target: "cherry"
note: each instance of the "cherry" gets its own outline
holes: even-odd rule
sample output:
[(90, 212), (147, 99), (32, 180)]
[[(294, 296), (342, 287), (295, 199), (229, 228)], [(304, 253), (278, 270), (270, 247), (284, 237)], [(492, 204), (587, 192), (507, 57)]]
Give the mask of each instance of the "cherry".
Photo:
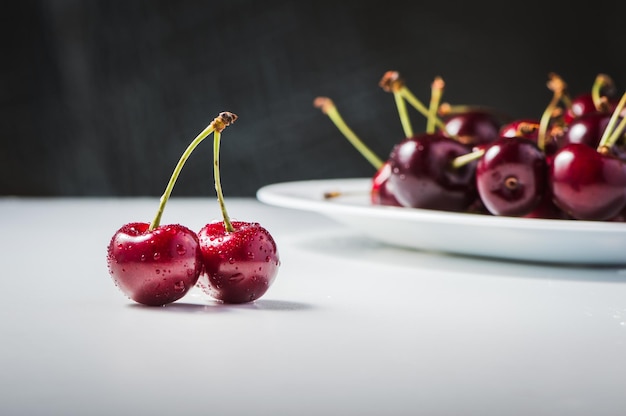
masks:
[(475, 178), (475, 160), (458, 167), (452, 165), (453, 160), (459, 156), (469, 153), (469, 147), (449, 137), (438, 134), (423, 133), (403, 140), (394, 146), (390, 154), (389, 161), (391, 172), (389, 180), (396, 198), (402, 206), (409, 207), (450, 211), (463, 211), (474, 201), (476, 194), (474, 182)]
[(585, 114), (598, 111), (597, 110), (593, 100), (591, 93), (584, 93), (579, 95), (572, 99), (570, 108), (567, 109), (566, 114), (566, 120), (568, 124), (574, 119)]
[(529, 118), (521, 118), (509, 122), (501, 126), (499, 133), (499, 137), (522, 137), (530, 139), (536, 140), (538, 136), (538, 131), (540, 123), (540, 120), (533, 119)]
[(574, 118), (569, 124), (563, 135), (563, 144), (574, 143), (583, 143), (593, 148), (597, 147), (604, 132), (611, 118), (611, 113), (596, 111), (585, 113)]
[(218, 127), (224, 125), (227, 113), (221, 113), (193, 140), (184, 152), (174, 170), (163, 194), (156, 214), (151, 223), (133, 222), (125, 224), (114, 233), (107, 248), (107, 264), (109, 273), (118, 288), (131, 299), (141, 304), (152, 306), (162, 306), (180, 299), (197, 283), (202, 267), (202, 256), (197, 235), (188, 228), (179, 224), (169, 225), (160, 225), (161, 218), (176, 181), (186, 161), (198, 144), (202, 141)]
[(619, 100), (614, 97), (615, 91), (615, 85), (611, 77), (605, 74), (598, 74), (592, 86), (591, 91), (580, 94), (567, 103), (567, 109), (565, 115), (565, 121), (567, 125), (573, 120), (583, 115), (595, 112), (600, 112), (609, 113), (613, 112)]
[(550, 168), (550, 185), (554, 203), (574, 219), (591, 220), (610, 220), (619, 216), (626, 206), (626, 164), (612, 153), (612, 150), (623, 135), (626, 125), (626, 117), (620, 116), (626, 104), (626, 92), (619, 101), (609, 119), (596, 147), (594, 148), (584, 141), (567, 144), (558, 150), (554, 156)]
[[(280, 264), (280, 258), (276, 243), (270, 232), (257, 222), (231, 221), (225, 206), (219, 171), (219, 150), (222, 129), (215, 129), (214, 134), (214, 174), (215, 186), (223, 220), (211, 222), (202, 227), (198, 233), (203, 266), (203, 270), (200, 275), (197, 284), (206, 293), (212, 297), (225, 303), (236, 304), (252, 302), (264, 295), (276, 278)], [(231, 122), (237, 117), (233, 115)]]
[(497, 139), (487, 147), (482, 157), (477, 161), (476, 170), (476, 180), (478, 193), (486, 208), (494, 215), (509, 216), (523, 216), (528, 214), (539, 205), (543, 195), (546, 182), (547, 168), (545, 156), (533, 140), (521, 137), (511, 137)]
[(618, 215), (626, 207), (626, 166), (623, 161), (610, 155), (604, 154), (585, 144), (579, 143), (572, 143), (566, 145), (556, 152), (550, 168), (550, 183), (555, 204), (572, 217), (581, 220), (608, 220)]
[(500, 137), (500, 130), (503, 124), (489, 111), (478, 109), (471, 109), (464, 111), (450, 114), (444, 117), (445, 130), (448, 135), (463, 143), (473, 146), (490, 143), (496, 140)]
[(196, 284), (202, 265), (198, 237), (193, 231), (179, 224), (160, 226), (150, 230), (150, 224), (143, 222), (127, 223), (119, 229), (112, 238), (108, 248), (108, 266), (109, 272), (119, 289), (131, 299), (141, 304), (152, 306), (161, 306), (175, 301), (181, 298)]

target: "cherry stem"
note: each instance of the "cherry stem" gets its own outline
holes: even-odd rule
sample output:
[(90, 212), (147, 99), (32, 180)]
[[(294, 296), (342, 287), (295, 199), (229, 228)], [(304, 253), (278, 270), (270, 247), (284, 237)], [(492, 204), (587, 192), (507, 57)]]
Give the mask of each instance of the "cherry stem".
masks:
[(235, 122), (238, 117), (236, 114), (228, 112), (221, 112), (214, 121), (216, 125), (214, 133), (213, 151), (214, 161), (213, 165), (214, 169), (214, 178), (215, 188), (223, 219), (226, 232), (233, 232), (234, 230), (225, 206), (223, 192), (221, 184), (220, 173), (219, 169), (220, 163), (219, 161), (221, 134), (225, 127)]
[(185, 163), (195, 148), (209, 135), (215, 130), (215, 120), (213, 120), (203, 131), (198, 134), (188, 146), (180, 158), (160, 199), (160, 203), (156, 214), (149, 227), (150, 232), (160, 225), (161, 220), (165, 207), (173, 189), (176, 181)]
[(614, 84), (612, 79), (608, 75), (604, 74), (598, 74), (592, 86), (591, 95), (594, 106), (597, 111), (604, 111), (607, 104), (606, 99), (603, 98), (602, 93), (603, 88), (611, 88)]
[(445, 83), (441, 77), (437, 76), (431, 85), (431, 97), (429, 105), (428, 117), (427, 118), (426, 133), (430, 134), (434, 133), (436, 128), (435, 121), (437, 117), (439, 107), (443, 93)]
[(608, 141), (610, 146), (614, 145), (619, 139), (626, 129), (626, 117), (623, 117), (619, 124), (617, 125)]
[(393, 94), (396, 105), (404, 133), (407, 138), (413, 136), (413, 131), (412, 127), (406, 106), (405, 101), (400, 92), (395, 91)]
[(460, 168), (473, 161), (481, 158), (484, 154), (486, 150), (483, 148), (472, 151), (472, 152), (459, 156), (452, 160), (451, 167), (455, 169)]
[(626, 117), (623, 118), (619, 124), (620, 125), (616, 128), (617, 121), (626, 104), (626, 93), (624, 93), (612, 114), (600, 140), (597, 149), (600, 150), (603, 148), (613, 146), (623, 132), (626, 121)]
[[(407, 87), (397, 71), (387, 71), (380, 80), (379, 85), (385, 92), (392, 92), (395, 96), (397, 95), (402, 97), (427, 119), (431, 119), (430, 111), (422, 102), (417, 99)], [(445, 124), (437, 117), (433, 115), (432, 121), (435, 125), (445, 132)]]
[(543, 113), (540, 120), (537, 141), (537, 146), (541, 151), (545, 151), (546, 136), (550, 121), (552, 120), (553, 115), (558, 108), (558, 105), (562, 98), (566, 89), (566, 85), (562, 79), (555, 73), (550, 73), (547, 85), (550, 90), (553, 91), (553, 96)]
[(233, 232), (234, 230), (232, 223), (226, 209), (224, 199), (220, 176), (219, 167), (219, 156), (220, 150), (221, 133), (215, 130), (214, 135), (214, 174), (215, 188), (217, 195), (218, 200), (222, 214), (224, 225), (226, 232)]
[(572, 108), (572, 102), (567, 89), (568, 88), (566, 83), (556, 72), (550, 72), (549, 75), (549, 80), (547, 84), (548, 88), (555, 93), (558, 89), (560, 97), (560, 101), (563, 105), (568, 110)]
[(348, 126), (338, 111), (333, 101), (327, 97), (317, 97), (314, 101), (314, 106), (321, 109), (322, 112), (328, 116), (335, 125), (351, 144), (373, 165), (375, 169), (380, 169), (384, 163), (373, 151), (366, 146), (363, 142)]

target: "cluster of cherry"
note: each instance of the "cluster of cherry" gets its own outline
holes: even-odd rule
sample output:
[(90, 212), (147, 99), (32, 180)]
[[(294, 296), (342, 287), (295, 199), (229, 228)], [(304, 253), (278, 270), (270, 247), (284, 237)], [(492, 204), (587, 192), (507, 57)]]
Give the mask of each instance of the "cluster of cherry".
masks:
[[(157, 213), (152, 222), (133, 222), (125, 224), (113, 234), (107, 249), (107, 262), (109, 273), (117, 287), (127, 296), (138, 303), (150, 306), (162, 306), (180, 299), (193, 287), (197, 285), (210, 296), (225, 303), (246, 303), (256, 300), (266, 292), (275, 279), (280, 263), (276, 244), (270, 233), (257, 222), (231, 221), (226, 210), (219, 175), (219, 144), (222, 130), (238, 118), (234, 113), (222, 112), (189, 145), (177, 164), (161, 198)], [(223, 220), (208, 223), (197, 233), (180, 224), (160, 225), (162, 215), (175, 183), (186, 161), (197, 145), (212, 133), (214, 137), (214, 180)]]
[[(387, 71), (379, 83), (385, 91), (393, 93), (406, 137), (394, 146), (386, 160), (382, 160), (372, 153), (345, 123), (331, 99), (319, 96), (314, 102), (335, 124), (346, 137), (375, 167), (370, 195), (373, 204), (516, 217), (602, 221), (624, 221), (626, 216), (626, 118), (625, 113), (626, 95), (616, 97), (614, 81), (606, 74), (599, 74), (589, 90), (571, 98), (563, 79), (555, 73), (549, 74), (547, 85), (552, 92), (552, 99), (537, 118), (508, 119), (492, 109), (468, 106), (454, 106), (440, 102), (445, 83), (438, 76), (432, 84), (430, 106), (425, 106), (412, 94), (396, 71)], [(427, 118), (426, 131), (414, 135), (405, 104), (410, 104)]]

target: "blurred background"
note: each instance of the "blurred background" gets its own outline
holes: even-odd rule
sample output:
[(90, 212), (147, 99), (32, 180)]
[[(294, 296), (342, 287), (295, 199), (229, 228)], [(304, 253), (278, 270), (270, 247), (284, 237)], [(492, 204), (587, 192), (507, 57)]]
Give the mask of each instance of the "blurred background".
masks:
[[(160, 196), (179, 157), (193, 138), (222, 110), (237, 113), (239, 120), (224, 131), (221, 149), (221, 175), (225, 196), (253, 196), (258, 188), (271, 183), (295, 180), (372, 176), (374, 169), (342, 136), (329, 119), (311, 104), (318, 95), (332, 98), (349, 126), (381, 157), (386, 158), (393, 145), (404, 136), (392, 96), (377, 85), (386, 70), (399, 70), (413, 94), (428, 103), (432, 79), (440, 75), (446, 83), (444, 102), (491, 106), (515, 117), (539, 117), (552, 96), (546, 85), (549, 71), (563, 76), (572, 94), (588, 91), (599, 72), (612, 76), (621, 95), (626, 84), (625, 1), (592, 2), (576, 8), (567, 1), (483, 2), (449, 1), (264, 1), (242, 0), (217, 1), (169, 0), (25, 0), (4, 3), (2, 12), (3, 48), (0, 88), (0, 193), (4, 195), (47, 196)], [(213, 196), (212, 147), (208, 139), (190, 156), (172, 196)], [(410, 109), (415, 131), (425, 128), (425, 121), (420, 114)]]

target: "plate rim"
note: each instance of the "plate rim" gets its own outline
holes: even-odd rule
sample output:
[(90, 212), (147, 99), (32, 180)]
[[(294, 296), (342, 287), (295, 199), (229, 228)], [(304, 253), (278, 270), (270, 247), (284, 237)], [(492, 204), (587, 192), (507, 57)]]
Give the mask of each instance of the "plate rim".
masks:
[(298, 188), (309, 190), (314, 187), (328, 186), (330, 191), (336, 191), (339, 186), (347, 192), (361, 192), (367, 196), (368, 186), (371, 182), (371, 178), (361, 177), (350, 178), (316, 179), (310, 179), (279, 182), (266, 185), (258, 189), (256, 193), (256, 198), (265, 204), (306, 211), (330, 213), (339, 211), (355, 213), (362, 215), (381, 217), (388, 217), (392, 215), (399, 220), (423, 221), (427, 220), (446, 223), (457, 222), (466, 225), (515, 228), (530, 228), (561, 231), (582, 232), (626, 233), (626, 223), (606, 221), (596, 221), (565, 219), (561, 220), (555, 219), (510, 217), (471, 213), (441, 211), (417, 208), (388, 206), (366, 205), (346, 202), (341, 196), (331, 199), (323, 199), (323, 193), (319, 193), (319, 198), (315, 198), (302, 192), (284, 192)]

